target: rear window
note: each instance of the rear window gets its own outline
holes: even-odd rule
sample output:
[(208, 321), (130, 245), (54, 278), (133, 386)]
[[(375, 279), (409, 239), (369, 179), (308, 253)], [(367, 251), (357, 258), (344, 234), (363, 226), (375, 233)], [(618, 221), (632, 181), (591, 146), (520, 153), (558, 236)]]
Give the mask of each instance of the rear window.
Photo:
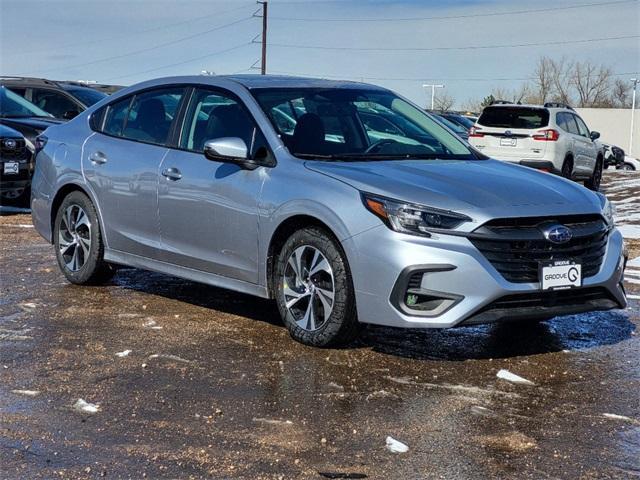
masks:
[(478, 121), (479, 124), (487, 127), (521, 129), (535, 129), (547, 126), (549, 121), (549, 114), (548, 110), (540, 108), (516, 107), (510, 107), (494, 106), (485, 108)]

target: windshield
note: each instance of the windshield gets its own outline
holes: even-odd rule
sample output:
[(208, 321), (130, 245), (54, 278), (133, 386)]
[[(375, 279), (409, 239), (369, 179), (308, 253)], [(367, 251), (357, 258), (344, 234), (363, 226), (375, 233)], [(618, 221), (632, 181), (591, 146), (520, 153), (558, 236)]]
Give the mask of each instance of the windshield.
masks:
[(6, 118), (9, 117), (53, 117), (51, 115), (15, 93), (9, 90), (5, 86), (0, 86), (0, 117)]
[(535, 129), (547, 126), (549, 121), (549, 114), (548, 110), (539, 108), (504, 106), (490, 106), (485, 108), (478, 120), (478, 124), (488, 127), (523, 129)]
[(73, 87), (71, 88), (66, 88), (66, 91), (79, 100), (87, 107), (91, 106), (101, 100), (108, 96), (104, 93), (91, 88), (77, 87)]
[(287, 147), (293, 155), (303, 158), (325, 158), (350, 160), (383, 158), (388, 159), (423, 158), (456, 159), (476, 159), (462, 141), (421, 110), (388, 91), (340, 88), (260, 88), (251, 91)]

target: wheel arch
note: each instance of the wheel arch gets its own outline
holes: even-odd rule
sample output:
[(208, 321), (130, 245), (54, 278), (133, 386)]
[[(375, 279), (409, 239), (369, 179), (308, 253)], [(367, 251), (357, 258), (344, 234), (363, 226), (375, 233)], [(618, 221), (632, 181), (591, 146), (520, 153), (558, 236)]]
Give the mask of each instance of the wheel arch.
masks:
[(91, 191), (83, 185), (76, 183), (66, 183), (59, 188), (56, 192), (51, 203), (50, 215), (51, 243), (54, 241), (53, 234), (55, 226), (54, 225), (58, 210), (64, 199), (71, 193), (77, 191), (86, 195), (93, 204), (96, 210), (105, 246), (107, 245), (105, 233), (100, 209)]
[(338, 237), (331, 227), (325, 222), (314, 216), (306, 214), (295, 214), (284, 219), (275, 229), (270, 239), (266, 257), (266, 274), (267, 290), (270, 298), (275, 298), (275, 283), (274, 275), (277, 256), (288, 238), (295, 232), (301, 229), (309, 227), (317, 227), (322, 229), (328, 233), (335, 241), (338, 246), (341, 250), (346, 260), (346, 254), (342, 245)]

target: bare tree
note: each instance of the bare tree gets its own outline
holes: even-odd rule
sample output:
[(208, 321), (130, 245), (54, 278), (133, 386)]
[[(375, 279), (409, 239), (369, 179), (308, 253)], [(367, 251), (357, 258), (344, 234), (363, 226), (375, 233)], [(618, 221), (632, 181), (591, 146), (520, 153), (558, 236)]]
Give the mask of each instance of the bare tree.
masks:
[(532, 95), (532, 103), (539, 103), (543, 104), (549, 100), (554, 90), (554, 63), (551, 58), (544, 56), (539, 59), (535, 69), (533, 82), (534, 88), (534, 92)]
[(619, 108), (631, 108), (631, 84), (624, 81), (623, 79), (618, 78), (614, 81), (611, 93), (611, 100), (612, 106)]
[(455, 99), (451, 96), (445, 93), (441, 95), (436, 95), (434, 101), (434, 105), (436, 110), (445, 111), (449, 110), (453, 107), (455, 103)]
[(572, 98), (571, 92), (572, 86), (571, 77), (574, 66), (572, 62), (567, 61), (565, 57), (564, 57), (559, 60), (550, 60), (549, 66), (550, 66), (553, 89), (552, 98), (553, 100), (567, 104), (571, 104)]
[(481, 100), (473, 99), (469, 99), (462, 103), (461, 106), (462, 110), (469, 112), (480, 112), (484, 108), (483, 101)]
[(576, 62), (572, 69), (571, 82), (577, 94), (579, 107), (596, 107), (609, 106), (610, 95), (609, 95), (612, 73), (610, 68), (603, 65), (598, 66), (588, 61), (583, 62)]

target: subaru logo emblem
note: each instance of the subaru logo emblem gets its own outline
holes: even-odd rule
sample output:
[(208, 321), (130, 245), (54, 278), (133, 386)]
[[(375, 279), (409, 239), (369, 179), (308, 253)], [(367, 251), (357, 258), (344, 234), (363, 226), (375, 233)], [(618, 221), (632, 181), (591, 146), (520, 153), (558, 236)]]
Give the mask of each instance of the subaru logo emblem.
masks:
[(17, 144), (17, 143), (15, 140), (11, 139), (6, 139), (4, 142), (4, 147), (8, 150), (13, 150), (16, 148)]
[(551, 242), (557, 244), (565, 243), (571, 240), (572, 236), (572, 233), (570, 229), (563, 225), (553, 225), (553, 226), (546, 228), (543, 233), (546, 239)]

